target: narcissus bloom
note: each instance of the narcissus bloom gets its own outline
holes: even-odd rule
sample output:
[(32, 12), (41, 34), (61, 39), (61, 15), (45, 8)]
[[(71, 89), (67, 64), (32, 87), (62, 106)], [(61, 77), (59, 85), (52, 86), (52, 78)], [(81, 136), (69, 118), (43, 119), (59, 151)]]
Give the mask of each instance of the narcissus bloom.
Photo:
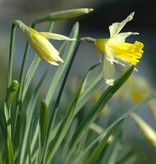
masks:
[(20, 28), (24, 35), (34, 51), (39, 57), (53, 65), (58, 65), (57, 61), (58, 62), (63, 62), (63, 61), (59, 55), (60, 54), (49, 41), (48, 39), (63, 40), (76, 40), (67, 37), (63, 35), (47, 32), (39, 32), (28, 26), (27, 26), (22, 22), (18, 20), (17, 19), (14, 23)]
[(96, 39), (95, 44), (97, 49), (101, 52), (105, 54), (104, 67), (104, 77), (106, 81), (107, 84), (112, 85), (114, 84), (114, 76), (115, 72), (114, 63), (121, 64), (122, 66), (126, 66), (135, 65), (139, 62), (139, 60), (142, 56), (143, 52), (142, 48), (144, 47), (143, 43), (136, 41), (133, 43), (129, 43), (125, 42), (125, 39), (131, 35), (137, 35), (140, 33), (134, 32), (120, 32), (122, 29), (126, 24), (128, 22), (132, 20), (134, 15), (134, 12), (127, 17), (127, 18), (121, 22), (118, 22), (114, 23), (110, 26), (109, 27), (110, 34), (110, 38), (108, 38)]

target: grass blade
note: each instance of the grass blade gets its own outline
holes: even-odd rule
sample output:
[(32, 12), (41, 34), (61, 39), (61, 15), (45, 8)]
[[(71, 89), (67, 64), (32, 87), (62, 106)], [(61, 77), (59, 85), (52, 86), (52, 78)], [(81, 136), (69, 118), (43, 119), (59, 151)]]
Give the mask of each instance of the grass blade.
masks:
[(119, 79), (115, 81), (114, 86), (112, 86), (108, 87), (104, 93), (101, 96), (98, 101), (95, 105), (90, 111), (86, 117), (81, 123), (76, 132), (73, 136), (69, 145), (71, 152), (73, 149), (78, 143), (80, 139), (85, 132), (88, 128), (94, 121), (98, 116), (99, 114), (102, 110), (108, 101), (119, 88), (121, 87), (131, 74), (134, 68), (134, 66), (133, 66), (129, 68)]
[[(101, 141), (97, 146), (89, 157), (86, 162), (86, 164), (96, 163), (97, 160), (105, 146), (110, 136), (118, 130), (119, 130), (119, 128), (123, 120), (121, 120), (115, 124), (113, 124), (115, 125), (110, 127), (112, 128), (108, 128), (110, 129), (105, 133), (105, 135)], [(117, 144), (111, 143), (111, 145), (114, 149), (114, 146)], [(109, 158), (111, 153), (112, 155), (113, 150), (110, 154), (109, 152)], [(116, 149), (115, 151), (117, 152)], [(106, 163), (108, 163), (107, 161)], [(110, 148), (110, 145), (109, 146)], [(106, 157), (106, 154), (105, 155)]]
[[(31, 122), (34, 112), (35, 107), (39, 93), (40, 93), (41, 87), (45, 78), (47, 72), (46, 72), (39, 83), (34, 92), (32, 95), (32, 96), (27, 107), (27, 110), (25, 114), (24, 112), (22, 116), (21, 117), (21, 121), (21, 125), (24, 125), (22, 126), (21, 127), (21, 133), (22, 137), (21, 135), (22, 140), (21, 147), (19, 152), (20, 152), (19, 158), (19, 163), (23, 163), (26, 159), (27, 149), (28, 138), (30, 130)], [(26, 122), (25, 126), (23, 123), (23, 119), (25, 118), (22, 118), (23, 117), (26, 117)], [(23, 129), (25, 129), (24, 133), (22, 133), (23, 131)]]
[[(63, 73), (65, 69), (66, 68), (71, 56), (73, 53), (73, 52), (76, 42), (72, 41), (70, 42), (68, 42), (65, 49), (63, 54), (62, 57), (62, 59), (66, 62), (62, 64), (60, 64), (60, 65), (57, 70), (57, 71), (54, 76), (48, 92), (46, 97), (45, 101), (48, 107), (50, 103), (50, 101), (51, 101), (56, 90), (56, 89), (61, 77), (62, 77)], [(69, 37), (73, 38), (77, 38), (79, 29), (79, 24), (77, 23), (73, 26), (73, 30), (72, 28), (71, 33)]]
[(45, 102), (43, 100), (41, 104), (40, 117), (40, 124), (41, 138), (41, 143), (42, 147), (43, 147), (45, 139), (46, 139), (47, 130), (48, 126), (49, 114), (49, 110)]
[(86, 78), (91, 71), (96, 68), (99, 64), (95, 64), (97, 65), (92, 66), (87, 73), (82, 81), (82, 82), (78, 90), (76, 95), (71, 104), (67, 110), (66, 114), (62, 121), (61, 122), (61, 123), (53, 140), (52, 141), (52, 142), (49, 147), (50, 149), (49, 148), (49, 153), (46, 160), (46, 163), (49, 163), (52, 159), (59, 146), (64, 138), (64, 136), (65, 136), (68, 129), (70, 125), (73, 120), (74, 116), (74, 111), (80, 95), (82, 90), (83, 86), (85, 83)]
[(15, 45), (14, 47), (15, 41), (16, 28), (15, 24), (12, 24), (11, 31), (10, 43), (9, 54), (9, 58), (8, 73), (8, 88), (10, 86), (12, 79), (13, 64), (14, 53), (14, 49)]
[(25, 80), (25, 82), (22, 95), (22, 101), (24, 99), (29, 86), (33, 76), (36, 71), (36, 70), (41, 59), (36, 55), (35, 55), (34, 59), (32, 60), (34, 61), (32, 61), (27, 73)]

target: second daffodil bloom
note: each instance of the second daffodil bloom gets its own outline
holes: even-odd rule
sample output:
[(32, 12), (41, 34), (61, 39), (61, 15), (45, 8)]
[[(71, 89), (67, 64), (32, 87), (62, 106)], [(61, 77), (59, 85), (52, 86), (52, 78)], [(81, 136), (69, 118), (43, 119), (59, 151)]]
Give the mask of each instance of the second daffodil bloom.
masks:
[(139, 60), (142, 56), (143, 52), (142, 49), (144, 46), (142, 42), (136, 41), (132, 44), (133, 43), (127, 43), (126, 44), (125, 39), (131, 35), (137, 35), (140, 33), (134, 32), (120, 32), (122, 29), (126, 24), (128, 22), (132, 20), (134, 15), (134, 12), (127, 17), (127, 18), (121, 22), (118, 22), (114, 23), (110, 26), (109, 27), (110, 34), (110, 38), (102, 39), (96, 39), (95, 44), (97, 49), (103, 53), (105, 54), (104, 67), (104, 77), (106, 81), (107, 84), (112, 86), (114, 83), (114, 76), (115, 72), (114, 63), (121, 64), (119, 65), (125, 66), (136, 65), (139, 61)]
[(63, 35), (47, 32), (39, 32), (36, 30), (28, 26), (27, 26), (22, 22), (18, 20), (17, 19), (14, 23), (20, 28), (24, 35), (34, 51), (39, 57), (53, 65), (58, 65), (57, 61), (58, 62), (64, 62), (59, 55), (60, 54), (49, 41), (48, 39), (63, 40), (76, 40), (67, 37)]

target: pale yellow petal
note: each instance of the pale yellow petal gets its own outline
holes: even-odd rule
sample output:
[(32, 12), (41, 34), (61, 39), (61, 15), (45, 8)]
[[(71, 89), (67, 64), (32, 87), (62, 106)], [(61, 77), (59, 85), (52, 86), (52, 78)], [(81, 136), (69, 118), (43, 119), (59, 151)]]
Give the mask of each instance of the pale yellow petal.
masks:
[(121, 22), (119, 22), (113, 23), (110, 27), (109, 25), (110, 37), (113, 37), (119, 33), (125, 25), (126, 23), (132, 20), (135, 13), (133, 11), (126, 19)]
[(115, 78), (114, 80), (115, 71), (114, 64), (107, 60), (107, 58), (105, 58), (104, 63), (103, 69), (105, 82), (109, 85), (111, 86), (115, 85), (114, 84)]
[(46, 32), (39, 32), (40, 34), (44, 36), (44, 37), (48, 39), (61, 40), (65, 40), (72, 41), (77, 39), (66, 37), (66, 36), (54, 33)]
[(125, 39), (130, 36), (133, 35), (139, 35), (139, 33), (135, 32), (122, 32), (124, 33), (120, 33), (116, 35), (112, 38), (111, 37), (111, 41), (120, 42), (125, 42)]
[(58, 66), (59, 64), (53, 61), (52, 62), (48, 62), (53, 65)]

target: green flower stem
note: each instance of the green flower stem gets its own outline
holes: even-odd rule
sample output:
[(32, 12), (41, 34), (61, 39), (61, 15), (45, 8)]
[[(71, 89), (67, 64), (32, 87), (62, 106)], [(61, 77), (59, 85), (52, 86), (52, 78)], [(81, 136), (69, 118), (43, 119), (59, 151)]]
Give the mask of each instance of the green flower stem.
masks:
[(16, 28), (15, 24), (12, 24), (11, 31), (10, 43), (9, 56), (9, 64), (8, 68), (9, 66), (8, 71), (8, 79), (7, 86), (9, 87), (11, 83), (12, 79), (13, 64), (14, 50), (15, 38)]
[(94, 44), (95, 44), (96, 40), (96, 39), (89, 37), (84, 37), (80, 39), (80, 40), (84, 42), (88, 42)]
[(95, 39), (89, 38), (81, 38), (78, 42), (74, 51), (70, 62), (68, 67), (63, 81), (58, 94), (56, 102), (54, 106), (54, 110), (52, 116), (50, 123), (51, 122), (50, 126), (51, 124), (51, 127), (52, 129), (55, 121), (55, 119), (57, 112), (57, 111), (60, 101), (62, 94), (63, 91), (68, 77), (70, 71), (76, 55), (81, 43), (87, 40), (87, 41), (90, 40), (91, 40), (92, 43), (94, 40)]
[[(15, 41), (16, 27), (13, 23), (11, 29), (10, 43), (9, 54), (9, 61), (8, 72), (7, 87), (6, 95), (7, 95), (9, 86), (11, 85), (12, 78), (13, 66), (14, 50)], [(11, 110), (8, 109), (11, 107), (7, 108), (7, 104), (5, 102), (4, 107), (4, 112), (7, 125), (8, 124), (7, 128), (8, 130), (7, 132), (11, 135), (12, 135), (11, 132), (12, 125), (8, 123), (8, 122), (11, 117)]]
[[(14, 135), (12, 136), (15, 136), (16, 131), (16, 127), (19, 111), (20, 110), (21, 110), (23, 100), (22, 96), (24, 84), (25, 76), (26, 68), (26, 64), (28, 57), (30, 46), (28, 42), (27, 41), (24, 53), (24, 55), (22, 63), (20, 75), (19, 80), (20, 85), (18, 94), (17, 99), (17, 103), (16, 101), (17, 107), (15, 113), (14, 126), (14, 130), (13, 128)], [(31, 26), (34, 28), (34, 25)], [(16, 26), (16, 23), (15, 24)]]
[(27, 61), (29, 49), (30, 47), (28, 41), (26, 44), (25, 53), (24, 51), (24, 56), (22, 64), (22, 68), (21, 69), (19, 81), (20, 85), (18, 94), (17, 99), (17, 103), (16, 101), (17, 106), (15, 115), (14, 126), (14, 134), (15, 132), (17, 122), (18, 114), (19, 114), (19, 110), (21, 110), (22, 104), (22, 100), (23, 102), (22, 97), (22, 93), (24, 84), (25, 72), (26, 61)]
[[(9, 54), (9, 59), (8, 72), (7, 85), (7, 89), (6, 94), (7, 96), (9, 86), (11, 85), (12, 78), (13, 66), (14, 50), (15, 40), (16, 28), (15, 24), (12, 24), (11, 29), (10, 43)], [(7, 146), (8, 164), (9, 162), (10, 164), (13, 158), (13, 155), (11, 139), (11, 128), (12, 128), (10, 123), (9, 123), (11, 116), (11, 112), (7, 106), (6, 101), (4, 104), (4, 111), (5, 119), (7, 126), (6, 132), (7, 136), (6, 140)]]
[[(54, 111), (52, 115), (52, 117), (56, 117), (57, 111), (60, 101), (62, 94), (64, 90), (65, 85), (69, 74), (73, 63), (78, 50), (80, 45), (81, 41), (78, 41), (78, 42), (74, 51), (68, 67), (66, 73), (64, 77), (64, 79), (61, 86), (57, 97), (56, 102), (54, 106)], [(53, 121), (51, 125), (53, 125), (55, 121), (56, 120), (52, 118)]]

